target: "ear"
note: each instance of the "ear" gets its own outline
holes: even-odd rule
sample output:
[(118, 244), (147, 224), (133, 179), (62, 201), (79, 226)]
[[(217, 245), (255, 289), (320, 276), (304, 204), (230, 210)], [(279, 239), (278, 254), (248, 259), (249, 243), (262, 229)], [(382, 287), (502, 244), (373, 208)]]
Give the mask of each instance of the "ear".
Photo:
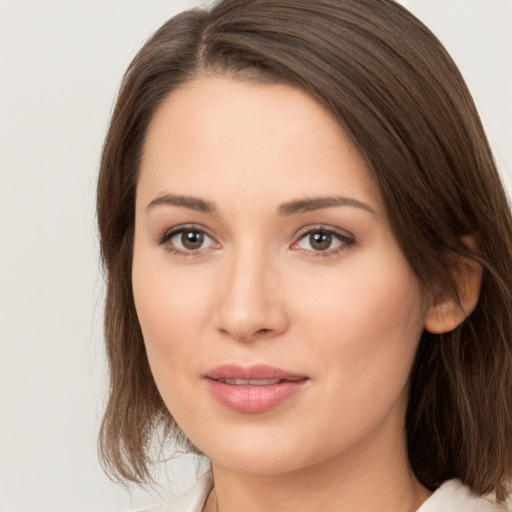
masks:
[[(453, 298), (447, 296), (438, 300), (428, 308), (425, 320), (424, 328), (428, 331), (434, 334), (439, 334), (449, 332), (453, 330), (463, 322), (475, 309), (479, 299), (482, 281), (483, 270), (480, 264), (466, 257), (458, 256), (455, 267), (457, 273), (456, 278), (459, 302)], [(471, 251), (476, 252), (476, 243), (474, 237), (467, 235), (462, 237), (462, 241)]]

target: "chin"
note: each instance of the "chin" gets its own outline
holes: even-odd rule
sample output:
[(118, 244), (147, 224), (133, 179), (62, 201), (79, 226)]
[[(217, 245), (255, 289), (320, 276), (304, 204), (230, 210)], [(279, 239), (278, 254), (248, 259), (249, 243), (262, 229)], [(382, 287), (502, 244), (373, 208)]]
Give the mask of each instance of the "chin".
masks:
[(331, 450), (317, 445), (313, 442), (303, 442), (312, 437), (300, 432), (295, 432), (291, 429), (268, 425), (264, 427), (242, 428), (237, 425), (233, 425), (226, 429), (221, 429), (217, 431), (211, 427), (208, 433), (200, 432), (197, 438), (193, 435), (189, 438), (203, 453), (211, 459), (213, 464), (236, 472), (265, 475), (276, 475), (296, 471), (319, 463), (332, 456)]

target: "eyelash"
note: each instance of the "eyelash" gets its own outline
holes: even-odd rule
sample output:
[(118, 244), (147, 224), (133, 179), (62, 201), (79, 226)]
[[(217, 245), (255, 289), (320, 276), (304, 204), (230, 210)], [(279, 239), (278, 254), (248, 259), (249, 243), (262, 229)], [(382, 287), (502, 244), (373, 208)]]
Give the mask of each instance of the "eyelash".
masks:
[[(294, 250), (300, 251), (308, 256), (317, 257), (333, 257), (338, 255), (354, 246), (356, 242), (353, 236), (346, 232), (329, 227), (320, 226), (309, 226), (301, 230), (296, 237), (296, 241), (292, 243), (290, 247)], [(173, 254), (185, 257), (193, 257), (199, 255), (204, 248), (200, 248), (195, 250), (183, 250), (167, 243), (175, 236), (181, 234), (186, 231), (196, 232), (209, 238), (216, 244), (220, 246), (210, 234), (203, 228), (199, 226), (190, 224), (192, 225), (182, 225), (171, 228), (158, 237), (157, 243), (164, 246), (167, 251)], [(340, 246), (333, 249), (329, 249), (317, 251), (308, 249), (302, 249), (297, 247), (300, 242), (313, 234), (320, 234), (333, 236), (340, 242)]]
[(174, 227), (166, 231), (160, 236), (159, 236), (157, 241), (158, 245), (163, 245), (168, 252), (181, 256), (188, 257), (193, 257), (199, 255), (201, 250), (205, 248), (201, 248), (194, 250), (182, 250), (174, 246), (167, 243), (175, 236), (187, 231), (195, 232), (203, 235), (209, 238), (218, 244), (208, 233), (205, 229), (199, 226), (191, 224), (186, 225), (182, 225)]
[(300, 231), (297, 238), (291, 246), (292, 248), (307, 237), (313, 234), (318, 234), (329, 235), (335, 238), (340, 242), (340, 246), (335, 248), (318, 251), (306, 249), (301, 249), (297, 246), (295, 250), (299, 250), (308, 256), (315, 257), (321, 257), (326, 258), (331, 257), (335, 257), (354, 246), (356, 242), (353, 236), (347, 232), (336, 229), (331, 227), (327, 227), (322, 225), (316, 226), (309, 226)]

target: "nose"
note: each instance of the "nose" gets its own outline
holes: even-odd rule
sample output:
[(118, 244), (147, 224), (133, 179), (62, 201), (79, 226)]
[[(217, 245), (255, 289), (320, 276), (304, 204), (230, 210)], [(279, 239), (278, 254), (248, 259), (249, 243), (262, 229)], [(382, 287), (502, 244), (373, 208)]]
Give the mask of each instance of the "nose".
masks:
[(288, 320), (284, 300), (284, 295), (280, 287), (279, 272), (264, 255), (249, 250), (232, 258), (226, 262), (224, 271), (218, 276), (221, 283), (219, 287), (220, 293), (216, 317), (217, 329), (224, 334), (236, 340), (245, 342), (263, 338), (273, 338), (285, 332), (288, 327)]

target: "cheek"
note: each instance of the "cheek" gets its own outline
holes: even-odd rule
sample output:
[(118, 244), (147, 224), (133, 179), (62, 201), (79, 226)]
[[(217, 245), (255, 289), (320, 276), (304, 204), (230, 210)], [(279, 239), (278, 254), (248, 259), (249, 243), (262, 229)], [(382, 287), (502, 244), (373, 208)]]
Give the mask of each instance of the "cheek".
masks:
[[(297, 301), (299, 309), (296, 314), (323, 331), (331, 332), (342, 339), (352, 332), (359, 332), (362, 337), (361, 342), (365, 339), (370, 341), (374, 338), (383, 338), (392, 332), (397, 333), (418, 332), (418, 325), (422, 329), (423, 320), (426, 310), (420, 288), (415, 279), (407, 269), (402, 267), (395, 267), (392, 272), (384, 272), (377, 266), (361, 266), (360, 269), (348, 268), (326, 276), (324, 281), (317, 280), (314, 284), (298, 281), (294, 295), (302, 299)], [(309, 292), (304, 293), (305, 286)]]
[(198, 351), (197, 347), (202, 337), (206, 319), (211, 315), (208, 298), (209, 288), (197, 272), (185, 271), (174, 272), (168, 263), (168, 255), (163, 251), (153, 251), (140, 248), (135, 243), (132, 277), (133, 292), (137, 314), (142, 331), (149, 361), (157, 386), (162, 390), (168, 385), (168, 381), (173, 380), (173, 387), (176, 383), (173, 377), (185, 368), (184, 361), (190, 361)]
[(194, 265), (173, 265), (171, 255), (162, 247), (154, 247), (153, 243), (146, 240), (143, 233), (139, 234), (136, 232), (135, 236), (132, 272), (132, 282), (134, 298), (137, 312), (142, 329), (148, 341), (155, 342), (169, 339), (169, 333), (178, 332), (185, 334), (193, 333), (204, 317), (208, 315), (207, 303), (209, 290), (207, 269), (201, 269)]
[[(183, 416), (183, 411), (187, 410), (187, 416), (201, 415), (201, 410), (190, 410), (188, 404), (194, 403), (195, 397), (188, 378), (188, 374), (201, 351), (199, 347), (206, 308), (202, 308), (205, 304), (205, 287), (190, 286), (190, 281), (173, 278), (172, 274), (165, 272), (165, 267), (146, 264), (141, 260), (134, 259), (133, 274), (133, 290), (137, 314), (142, 331), (148, 360), (155, 383), (167, 408), (177, 420)], [(195, 421), (200, 424), (205, 420), (198, 417)]]
[(384, 261), (381, 251), (380, 258), (359, 259), (355, 266), (347, 258), (346, 267), (323, 281), (318, 281), (308, 294), (303, 294), (296, 316), (305, 319), (303, 327), (307, 332), (306, 337), (314, 341), (317, 347), (322, 347), (314, 355), (322, 361), (322, 366), (332, 370), (325, 373), (326, 385), (333, 390), (332, 397), (336, 400), (342, 390), (354, 398), (353, 405), (380, 401), (388, 404), (406, 387), (423, 326), (426, 309), (421, 288), (400, 253), (389, 253)]

